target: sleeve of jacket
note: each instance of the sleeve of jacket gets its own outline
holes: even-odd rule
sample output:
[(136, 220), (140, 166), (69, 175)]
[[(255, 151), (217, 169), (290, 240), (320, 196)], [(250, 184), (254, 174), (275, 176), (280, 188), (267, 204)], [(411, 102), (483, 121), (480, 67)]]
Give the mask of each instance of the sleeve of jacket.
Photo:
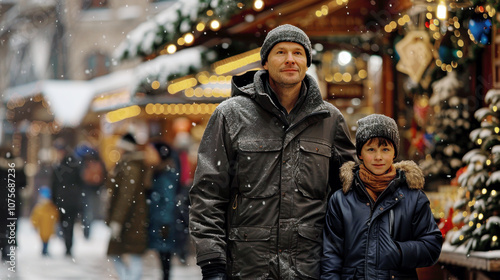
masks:
[(342, 271), (343, 262), (344, 228), (342, 215), (340, 207), (340, 197), (343, 195), (341, 190), (338, 190), (329, 200), (326, 216), (325, 226), (323, 232), (323, 254), (321, 260), (321, 279), (325, 280), (340, 279)]
[(433, 265), (437, 262), (441, 252), (442, 242), (442, 235), (433, 217), (430, 207), (429, 201), (425, 194), (419, 190), (416, 205), (415, 214), (412, 220), (412, 231), (414, 234), (414, 241), (398, 242), (402, 254), (401, 267), (410, 268), (424, 267)]
[(226, 213), (230, 202), (231, 169), (233, 165), (231, 141), (229, 136), (225, 118), (221, 111), (219, 106), (212, 115), (208, 123), (199, 148), (197, 164), (193, 184), (189, 193), (191, 205), (189, 215), (190, 233), (195, 244), (198, 265), (209, 262), (226, 263)]
[(354, 145), (351, 139), (350, 133), (346, 122), (342, 114), (337, 110), (336, 124), (334, 130), (335, 133), (334, 138), (334, 142), (332, 146), (332, 156), (330, 162), (330, 167), (329, 182), (332, 193), (336, 191), (341, 188), (340, 176), (339, 172), (340, 168), (345, 162), (352, 161), (357, 163), (356, 150)]

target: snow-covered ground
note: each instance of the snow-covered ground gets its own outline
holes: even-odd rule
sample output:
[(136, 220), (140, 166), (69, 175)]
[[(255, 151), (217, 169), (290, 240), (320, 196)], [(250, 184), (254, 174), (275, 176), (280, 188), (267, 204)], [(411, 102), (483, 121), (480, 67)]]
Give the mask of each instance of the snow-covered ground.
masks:
[[(16, 249), (15, 273), (8, 270), (11, 266), (8, 262), (0, 266), (0, 280), (8, 279), (25, 280), (92, 280), (117, 279), (113, 264), (107, 260), (106, 251), (110, 233), (108, 228), (101, 220), (94, 223), (89, 240), (84, 239), (82, 230), (78, 229), (79, 223), (75, 227), (75, 232), (73, 250), (73, 258), (66, 257), (64, 243), (61, 237), (53, 236), (49, 243), (49, 257), (41, 257), (41, 244), (38, 234), (31, 225), (28, 219), (19, 219), (17, 238), (20, 246)], [(186, 265), (179, 264), (177, 258), (173, 258), (173, 263), (170, 279), (190, 280), (201, 279), (201, 273), (192, 256)], [(162, 279), (159, 260), (153, 251), (149, 251), (144, 255), (143, 280), (155, 280)]]

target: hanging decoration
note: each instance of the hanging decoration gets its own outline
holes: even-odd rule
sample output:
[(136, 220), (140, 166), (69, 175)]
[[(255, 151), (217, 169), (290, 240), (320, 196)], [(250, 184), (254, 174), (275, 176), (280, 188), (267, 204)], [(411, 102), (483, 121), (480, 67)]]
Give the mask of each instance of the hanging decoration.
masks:
[(489, 44), (491, 40), (490, 37), (491, 33), (492, 25), (491, 19), (482, 17), (476, 17), (478, 16), (475, 17), (470, 19), (469, 22), (469, 31), (472, 36), (471, 38), (475, 42), (480, 44), (485, 45)]
[(430, 62), (433, 60), (435, 53), (429, 37), (428, 33), (423, 31), (411, 31), (398, 43), (396, 45), (396, 49), (400, 57), (400, 60), (396, 67), (398, 71), (408, 74), (413, 81), (417, 83), (420, 81), (424, 72), (427, 68)]

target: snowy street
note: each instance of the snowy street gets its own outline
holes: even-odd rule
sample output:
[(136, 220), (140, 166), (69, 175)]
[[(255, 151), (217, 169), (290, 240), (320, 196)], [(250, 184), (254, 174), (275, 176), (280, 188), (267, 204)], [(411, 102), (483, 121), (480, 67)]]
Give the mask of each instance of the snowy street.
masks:
[[(41, 257), (41, 243), (37, 233), (27, 218), (19, 219), (17, 234), (19, 245), (16, 251), (16, 263), (15, 272), (8, 272), (9, 263), (2, 263), (0, 274), (0, 280), (10, 279), (29, 280), (55, 280), (59, 279), (84, 280), (117, 279), (113, 264), (107, 260), (106, 253), (110, 233), (108, 228), (101, 219), (94, 223), (89, 240), (85, 239), (79, 223), (75, 225), (75, 230), (73, 250), (73, 258), (66, 257), (63, 239), (54, 235), (49, 242), (49, 257)], [(194, 258), (190, 257), (187, 265), (181, 265), (177, 258), (173, 258), (170, 279), (189, 280), (201, 279), (200, 269), (195, 264)], [(155, 280), (162, 279), (160, 265), (155, 252), (149, 251), (144, 255), (143, 280)]]

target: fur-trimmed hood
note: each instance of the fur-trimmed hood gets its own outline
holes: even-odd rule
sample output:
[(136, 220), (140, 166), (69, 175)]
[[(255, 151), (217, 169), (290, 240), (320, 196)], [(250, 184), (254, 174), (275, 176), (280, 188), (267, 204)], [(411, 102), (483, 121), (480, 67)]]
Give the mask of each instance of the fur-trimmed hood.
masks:
[[(404, 172), (409, 189), (413, 189), (422, 190), (424, 187), (424, 176), (422, 171), (418, 165), (413, 161), (402, 161), (397, 163), (393, 163), (396, 170), (400, 170)], [(355, 171), (359, 169), (359, 165), (354, 162), (350, 161), (343, 164), (340, 170), (340, 177), (342, 184), (343, 193), (347, 193), (351, 188), (354, 177)]]

